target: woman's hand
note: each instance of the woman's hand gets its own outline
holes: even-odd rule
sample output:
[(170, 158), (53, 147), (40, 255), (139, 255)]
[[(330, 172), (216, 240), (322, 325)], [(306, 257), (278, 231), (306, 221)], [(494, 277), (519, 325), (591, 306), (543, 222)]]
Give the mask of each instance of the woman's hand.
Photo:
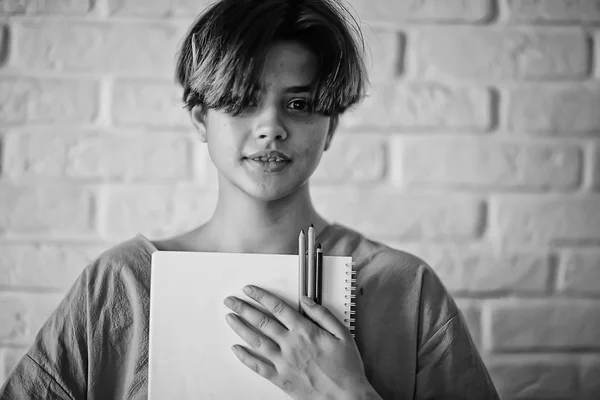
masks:
[(282, 299), (263, 289), (253, 286), (248, 286), (243, 289), (246, 294), (267, 309), (272, 315), (267, 314), (245, 301), (233, 296), (225, 298), (225, 305), (235, 312), (227, 315), (226, 319), (231, 328), (251, 347), (233, 346), (233, 351), (242, 363), (279, 387), (296, 400), (305, 399), (337, 399), (380, 398), (367, 381), (361, 357), (350, 332), (329, 310), (303, 297), (302, 306), (306, 314), (312, 321), (303, 317)]

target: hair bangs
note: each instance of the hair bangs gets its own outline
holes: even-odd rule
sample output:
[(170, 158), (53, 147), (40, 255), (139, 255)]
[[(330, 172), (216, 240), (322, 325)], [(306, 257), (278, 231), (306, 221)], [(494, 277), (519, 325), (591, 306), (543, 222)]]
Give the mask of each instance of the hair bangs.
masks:
[(363, 60), (364, 48), (364, 41), (358, 23), (341, 3), (324, 1), (319, 3), (321, 8), (318, 13), (307, 9), (299, 16), (297, 32), (298, 38), (308, 44), (320, 60), (320, 72), (315, 90), (314, 105), (314, 111), (325, 115), (340, 114), (363, 99), (367, 78)]
[(261, 73), (269, 47), (278, 40), (293, 40), (307, 45), (316, 55), (319, 63), (318, 74), (315, 78), (311, 111), (326, 115), (340, 114), (363, 98), (367, 79), (363, 60), (364, 42), (358, 23), (341, 3), (333, 0), (221, 0), (200, 16), (184, 40), (179, 56), (177, 71), (177, 79), (184, 89), (183, 99), (188, 110), (199, 104), (206, 108), (220, 109), (236, 115), (250, 104), (257, 95)]

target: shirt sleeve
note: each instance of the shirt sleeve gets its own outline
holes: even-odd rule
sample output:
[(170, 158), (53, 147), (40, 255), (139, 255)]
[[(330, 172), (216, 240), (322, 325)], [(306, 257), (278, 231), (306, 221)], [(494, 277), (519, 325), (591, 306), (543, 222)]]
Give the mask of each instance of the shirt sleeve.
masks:
[(25, 399), (71, 400), (73, 399), (55, 378), (46, 371), (35, 361), (30, 356), (26, 354), (13, 370), (11, 375), (0, 391), (0, 400)]
[(70, 400), (86, 398), (87, 354), (87, 284), (87, 267), (78, 278), (55, 310), (46, 321), (36, 336), (29, 350), (17, 364), (10, 374), (0, 390), (0, 400), (10, 400), (17, 399), (30, 400), (51, 399)]
[(444, 399), (448, 398), (482, 400), (495, 400), (499, 399), (498, 395), (487, 370), (471, 338), (460, 312), (454, 315), (441, 327), (431, 337), (418, 351), (418, 362), (415, 399)]
[(489, 374), (473, 341), (460, 311), (452, 298), (436, 275), (427, 267), (423, 281), (421, 296), (421, 339), (418, 346), (417, 361), (416, 389), (414, 398), (419, 400), (432, 399), (498, 400), (499, 397)]

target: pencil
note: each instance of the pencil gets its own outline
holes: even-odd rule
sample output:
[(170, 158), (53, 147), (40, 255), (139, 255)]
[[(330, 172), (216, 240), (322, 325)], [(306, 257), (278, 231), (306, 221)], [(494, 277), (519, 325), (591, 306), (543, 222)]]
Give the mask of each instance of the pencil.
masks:
[(299, 247), (298, 251), (299, 261), (299, 285), (298, 292), (299, 290), (298, 301), (298, 309), (302, 314), (301, 302), (300, 297), (307, 294), (306, 287), (306, 250), (305, 235), (303, 229), (302, 229), (299, 235)]
[(315, 237), (314, 226), (315, 225), (311, 224), (308, 230), (308, 258), (307, 262), (308, 266), (308, 279), (307, 283), (308, 287), (308, 297), (313, 300), (315, 299)]
[(316, 255), (316, 298), (315, 302), (320, 305), (322, 304), (322, 293), (323, 281), (322, 283), (323, 275), (323, 251), (320, 242), (317, 246)]

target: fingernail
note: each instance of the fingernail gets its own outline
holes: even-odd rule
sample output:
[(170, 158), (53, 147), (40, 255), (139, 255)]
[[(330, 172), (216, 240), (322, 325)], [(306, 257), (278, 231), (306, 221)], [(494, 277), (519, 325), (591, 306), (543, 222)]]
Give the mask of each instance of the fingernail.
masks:
[(234, 304), (234, 300), (230, 297), (226, 297), (228, 298), (225, 298), (224, 303), (227, 307), (232, 308)]
[(228, 321), (233, 321), (236, 317), (236, 315), (232, 313), (229, 313), (225, 315), (225, 319)]
[(250, 285), (248, 285), (242, 288), (243, 292), (248, 295), (252, 295), (254, 291), (253, 287)]
[(316, 303), (311, 299), (307, 296), (303, 296), (305, 295), (301, 296), (301, 301), (305, 304), (309, 306), (314, 306)]

